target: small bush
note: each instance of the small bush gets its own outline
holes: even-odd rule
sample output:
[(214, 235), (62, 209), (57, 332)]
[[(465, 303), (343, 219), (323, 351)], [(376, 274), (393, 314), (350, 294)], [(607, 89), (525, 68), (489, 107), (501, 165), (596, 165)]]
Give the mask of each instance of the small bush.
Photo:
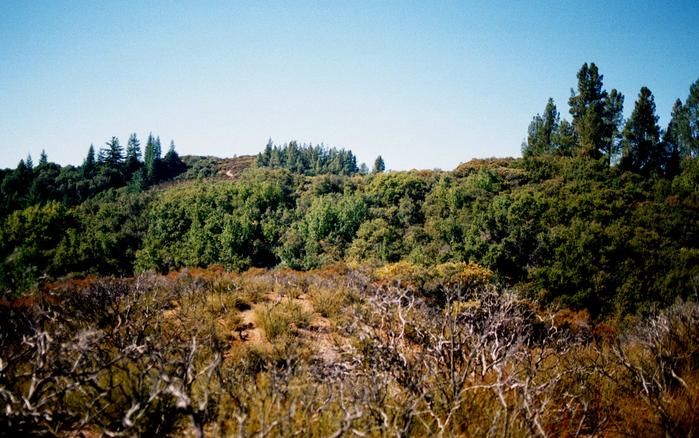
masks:
[(345, 303), (347, 298), (347, 291), (343, 289), (338, 289), (320, 288), (312, 285), (308, 295), (311, 302), (313, 304), (314, 310), (324, 317), (332, 317), (336, 315)]
[(286, 334), (292, 334), (294, 330), (293, 325), (297, 327), (304, 327), (308, 325), (310, 321), (310, 314), (303, 309), (298, 303), (287, 299), (273, 304), (267, 303), (259, 305), (255, 310), (255, 316), (259, 325), (264, 331), (268, 339), (272, 341)]

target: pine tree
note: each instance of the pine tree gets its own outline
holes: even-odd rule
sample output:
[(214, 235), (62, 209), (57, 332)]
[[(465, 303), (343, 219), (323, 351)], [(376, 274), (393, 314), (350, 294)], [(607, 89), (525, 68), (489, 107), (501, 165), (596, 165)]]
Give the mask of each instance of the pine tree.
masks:
[(258, 154), (256, 162), (257, 167), (265, 167), (269, 166), (273, 145), (272, 139), (270, 138), (267, 143), (263, 152)]
[(554, 134), (558, 131), (560, 118), (555, 104), (552, 98), (549, 98), (543, 115), (537, 114), (529, 125), (527, 142), (523, 147), (523, 157), (531, 156), (552, 155), (557, 152), (553, 139)]
[(682, 142), (682, 146), (687, 157), (695, 158), (699, 158), (699, 79), (690, 86), (690, 91), (684, 106), (682, 116), (682, 128), (679, 134)]
[(565, 119), (563, 119), (560, 123), (557, 130), (553, 132), (552, 139), (555, 149), (559, 155), (571, 157), (575, 148), (577, 139), (572, 124)]
[(606, 93), (603, 89), (603, 75), (599, 74), (597, 66), (593, 63), (590, 64), (584, 63), (577, 74), (578, 81), (577, 94), (571, 88), (571, 98), (569, 99), (570, 113), (573, 118), (573, 125), (577, 130), (577, 126), (583, 118), (586, 112), (588, 107), (597, 105), (601, 106), (601, 102), (606, 98)]
[(381, 173), (385, 171), (385, 164), (383, 159), (380, 154), (376, 159), (373, 166), (372, 173), (376, 174)]
[(156, 144), (156, 140), (151, 133), (149, 136), (146, 145), (144, 156), (145, 177), (146, 183), (152, 183), (156, 182), (160, 157), (159, 144)]
[(602, 147), (600, 152), (610, 167), (619, 157), (621, 144), (623, 124), (623, 113), (624, 95), (613, 88), (605, 100), (602, 120), (603, 130)]
[(82, 173), (84, 178), (90, 178), (93, 176), (96, 163), (94, 145), (91, 144), (89, 148), (88, 153), (83, 163), (82, 168)]
[(160, 138), (161, 137), (157, 136), (154, 143), (153, 148), (153, 154), (155, 162), (161, 161), (162, 157), (162, 151)]
[(660, 129), (657, 124), (658, 118), (655, 113), (655, 105), (653, 95), (647, 87), (642, 86), (632, 114), (625, 126), (623, 134), (624, 138), (622, 144), (622, 159), (621, 164), (623, 169), (647, 174), (662, 171), (667, 158), (660, 142)]
[(124, 155), (123, 148), (120, 144), (118, 138), (113, 136), (110, 141), (105, 143), (105, 147), (100, 150), (100, 162), (106, 165), (111, 169), (120, 170), (124, 162)]
[(127, 145), (126, 152), (126, 162), (125, 166), (127, 174), (131, 175), (139, 169), (141, 156), (140, 142), (137, 137), (136, 133), (132, 133), (129, 138)]
[(687, 152), (683, 150), (682, 140), (680, 135), (683, 129), (684, 117), (684, 108), (680, 99), (677, 99), (673, 105), (671, 119), (666, 130), (663, 134), (663, 144), (667, 158), (665, 169), (665, 174), (669, 177), (673, 177), (680, 173), (680, 162)]
[(186, 167), (180, 158), (175, 149), (175, 144), (173, 139), (170, 144), (168, 152), (165, 155), (162, 161), (162, 165), (165, 174), (164, 177), (169, 179), (179, 174), (184, 171)]
[(570, 106), (570, 113), (573, 117), (573, 127), (577, 136), (581, 154), (596, 159), (604, 157), (606, 162), (611, 165), (618, 155), (624, 96), (614, 89), (609, 94), (603, 89), (602, 76), (594, 62), (588, 66), (586, 62), (577, 74), (578, 80), (578, 93), (571, 89), (571, 96), (568, 102)]
[(46, 166), (48, 163), (48, 158), (46, 153), (44, 149), (42, 149), (40, 156), (39, 167)]
[(33, 161), (31, 155), (32, 154), (28, 154), (26, 160), (24, 164), (28, 170), (33, 170)]

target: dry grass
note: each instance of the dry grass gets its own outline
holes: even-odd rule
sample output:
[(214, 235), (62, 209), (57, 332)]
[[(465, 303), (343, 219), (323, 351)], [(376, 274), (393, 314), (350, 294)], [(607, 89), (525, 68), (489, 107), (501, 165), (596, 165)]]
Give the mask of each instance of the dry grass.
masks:
[(324, 317), (328, 318), (332, 318), (336, 316), (348, 302), (348, 293), (345, 288), (340, 287), (336, 289), (325, 288), (316, 286), (312, 286), (308, 292), (308, 298), (312, 304), (314, 310)]
[[(151, 275), (132, 280), (95, 280), (85, 284), (52, 285), (52, 299), (0, 307), (0, 400), (4, 407), (0, 419), (0, 434), (75, 436), (78, 429), (112, 435), (229, 435), (321, 436), (361, 434), (367, 436), (577, 436), (691, 436), (699, 432), (699, 306), (687, 302), (623, 331), (615, 326), (594, 327), (585, 313), (564, 311), (552, 315), (507, 293), (486, 290), (472, 300), (473, 291), (448, 297), (442, 305), (385, 277), (372, 281), (365, 270), (336, 266), (312, 273), (254, 270), (240, 274), (214, 270), (193, 270), (163, 277)], [(38, 385), (29, 396), (32, 377), (52, 384)], [(83, 376), (95, 376), (87, 385)]]
[(254, 310), (256, 319), (259, 325), (263, 330), (270, 341), (273, 341), (285, 335), (290, 335), (295, 333), (298, 328), (307, 327), (311, 320), (311, 314), (304, 309), (300, 304), (290, 299), (283, 299), (276, 303), (264, 303), (257, 306)]

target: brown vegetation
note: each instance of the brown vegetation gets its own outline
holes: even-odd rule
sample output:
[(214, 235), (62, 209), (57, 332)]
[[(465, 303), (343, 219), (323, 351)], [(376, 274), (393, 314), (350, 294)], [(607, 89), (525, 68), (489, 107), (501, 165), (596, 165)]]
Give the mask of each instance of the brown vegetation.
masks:
[(218, 269), (191, 269), (163, 276), (147, 274), (131, 279), (67, 280), (19, 303), (4, 302), (0, 307), (0, 435), (153, 435), (392, 436), (396, 435), (479, 436), (691, 436), (699, 423), (699, 305), (683, 302), (625, 329), (591, 322), (586, 312), (548, 312), (490, 284), (491, 273), (476, 265), (451, 263), (426, 272), (404, 263), (375, 270), (341, 265), (305, 273), (288, 270), (252, 270), (238, 275)]

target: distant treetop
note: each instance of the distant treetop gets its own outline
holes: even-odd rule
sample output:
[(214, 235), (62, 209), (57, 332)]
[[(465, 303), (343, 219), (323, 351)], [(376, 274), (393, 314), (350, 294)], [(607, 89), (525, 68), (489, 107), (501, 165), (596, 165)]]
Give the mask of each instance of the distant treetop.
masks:
[(263, 152), (259, 153), (256, 158), (256, 167), (279, 168), (284, 168), (296, 173), (307, 175), (334, 174), (351, 176), (359, 173), (356, 156), (350, 150), (325, 147), (323, 144), (319, 145), (305, 144), (299, 145), (295, 140), (281, 146), (274, 145), (270, 138)]

